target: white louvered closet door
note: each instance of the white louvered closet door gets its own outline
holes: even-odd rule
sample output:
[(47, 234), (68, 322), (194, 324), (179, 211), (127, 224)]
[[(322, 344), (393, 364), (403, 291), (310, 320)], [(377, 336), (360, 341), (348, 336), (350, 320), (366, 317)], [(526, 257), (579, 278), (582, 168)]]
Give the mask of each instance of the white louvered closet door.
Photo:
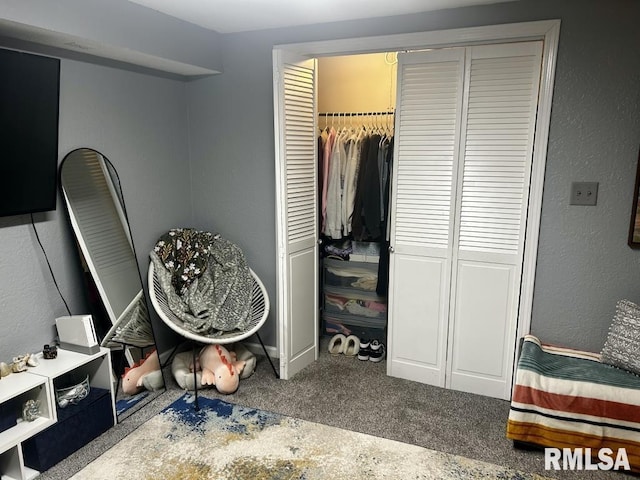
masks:
[(389, 309), (389, 374), (422, 382), (507, 399), (510, 392), (525, 235), (527, 207), (542, 47), (541, 42), (506, 44), (403, 54), (399, 60), (396, 161), (393, 193)]
[(388, 352), (388, 371), (390, 375), (444, 387), (453, 236), (453, 221), (459, 136), (462, 106), (463, 86), (464, 48), (399, 55), (395, 150), (391, 238), (393, 253), (390, 257)]
[(456, 235), (454, 249), (452, 309), (449, 338), (448, 385), (452, 388), (505, 399), (510, 397), (525, 238), (529, 191), (542, 52), (542, 41), (518, 44), (471, 47), (467, 49), (465, 75), (465, 92), (461, 146), (461, 159), (464, 168), (457, 187)]
[(305, 59), (286, 52), (281, 52), (274, 58), (276, 89), (275, 105), (282, 123), (276, 126), (276, 163), (277, 219), (279, 284), (277, 309), (279, 326), (280, 377), (286, 380), (318, 358), (318, 298), (317, 294), (318, 260), (318, 214), (316, 197), (317, 185), (316, 109), (315, 104), (316, 78), (316, 59)]

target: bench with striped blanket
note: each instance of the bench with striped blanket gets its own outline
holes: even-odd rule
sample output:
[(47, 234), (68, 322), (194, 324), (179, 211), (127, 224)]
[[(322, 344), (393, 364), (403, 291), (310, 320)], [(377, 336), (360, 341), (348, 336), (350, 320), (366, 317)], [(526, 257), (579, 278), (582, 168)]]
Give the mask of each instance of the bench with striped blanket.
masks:
[(614, 450), (625, 448), (632, 470), (640, 473), (640, 376), (601, 362), (598, 354), (545, 345), (543, 345), (535, 336), (527, 335), (524, 339), (518, 364), (507, 428), (507, 438), (520, 442), (544, 447), (567, 448), (590, 448), (595, 456), (601, 447)]

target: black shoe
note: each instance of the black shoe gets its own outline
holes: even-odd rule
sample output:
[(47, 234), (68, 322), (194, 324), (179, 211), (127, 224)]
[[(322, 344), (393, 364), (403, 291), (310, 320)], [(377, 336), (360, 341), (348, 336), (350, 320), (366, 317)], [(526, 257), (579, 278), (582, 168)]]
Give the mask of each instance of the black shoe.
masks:
[(370, 351), (369, 354), (369, 361), (377, 363), (383, 360), (385, 356), (385, 346), (377, 340), (373, 340), (369, 346)]
[(359, 360), (361, 360), (366, 361), (370, 359), (371, 350), (370, 346), (370, 342), (366, 340), (360, 340), (358, 355), (357, 356)]

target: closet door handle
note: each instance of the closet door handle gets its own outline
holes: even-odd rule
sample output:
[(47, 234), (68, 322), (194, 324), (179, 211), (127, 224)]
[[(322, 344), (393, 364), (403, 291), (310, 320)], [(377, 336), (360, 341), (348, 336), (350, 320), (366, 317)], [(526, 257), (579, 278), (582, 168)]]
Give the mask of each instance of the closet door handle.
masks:
[(388, 248), (389, 253), (394, 253), (394, 247), (390, 245)]

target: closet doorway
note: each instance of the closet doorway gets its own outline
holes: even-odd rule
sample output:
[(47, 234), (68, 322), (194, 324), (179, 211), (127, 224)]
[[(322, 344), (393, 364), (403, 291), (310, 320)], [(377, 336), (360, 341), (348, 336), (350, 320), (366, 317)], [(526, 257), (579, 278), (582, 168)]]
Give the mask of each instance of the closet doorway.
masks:
[[(339, 345), (369, 344), (375, 347), (357, 352), (358, 359), (378, 363), (386, 358), (388, 305), (388, 220), (390, 216), (389, 201), (394, 140), (397, 67), (397, 54), (392, 52), (317, 58), (318, 150), (320, 253), (319, 263), (321, 268), (319, 293), (321, 349), (334, 350), (331, 338), (341, 339)], [(345, 347), (347, 355), (356, 353), (352, 347)]]
[[(521, 220), (522, 246), (520, 265), (515, 273), (519, 280), (515, 289), (510, 290), (510, 333), (502, 357), (504, 364), (500, 365), (502, 389), (490, 391), (472, 384), (461, 386), (445, 382), (453, 373), (447, 365), (453, 358), (452, 351), (439, 345), (437, 353), (443, 360), (438, 367), (441, 371), (435, 380), (424, 375), (424, 369), (408, 374), (397, 366), (423, 367), (422, 351), (409, 358), (404, 352), (419, 349), (424, 339), (417, 338), (414, 345), (406, 345), (406, 336), (393, 334), (395, 325), (402, 325), (402, 309), (395, 311), (394, 290), (390, 291), (389, 344), (390, 355), (387, 361), (387, 374), (509, 399), (516, 338), (529, 331), (548, 130), (559, 26), (559, 21), (537, 22), (401, 35), (280, 46), (274, 47), (274, 97), (275, 107), (278, 275), (277, 282), (278, 288), (276, 304), (281, 377), (287, 379), (316, 359), (318, 354), (318, 249), (319, 227), (317, 165), (317, 57), (343, 55), (347, 53), (435, 49), (454, 46), (463, 50), (462, 57), (472, 54), (458, 43), (463, 38), (466, 44), (512, 43), (525, 40), (540, 40), (540, 84), (535, 121), (530, 130), (535, 130), (535, 137), (530, 139), (532, 150), (527, 200), (523, 206), (524, 214)], [(407, 281), (406, 272), (417, 270), (399, 267), (394, 271), (394, 261), (407, 267), (405, 251), (402, 257), (392, 252), (390, 283)], [(450, 277), (440, 275), (436, 289), (440, 288), (447, 300), (455, 298), (455, 290), (447, 290), (461, 266), (449, 264)], [(451, 225), (452, 231), (460, 231), (459, 200), (456, 192), (450, 207), (454, 213)], [(455, 302), (438, 313), (439, 318), (449, 318)], [(452, 326), (440, 325), (447, 333), (439, 335), (446, 343)], [(461, 191), (456, 179), (463, 179), (462, 175), (454, 175), (453, 192)], [(463, 145), (460, 127), (456, 139), (456, 145)], [(402, 298), (404, 307), (412, 299)]]

